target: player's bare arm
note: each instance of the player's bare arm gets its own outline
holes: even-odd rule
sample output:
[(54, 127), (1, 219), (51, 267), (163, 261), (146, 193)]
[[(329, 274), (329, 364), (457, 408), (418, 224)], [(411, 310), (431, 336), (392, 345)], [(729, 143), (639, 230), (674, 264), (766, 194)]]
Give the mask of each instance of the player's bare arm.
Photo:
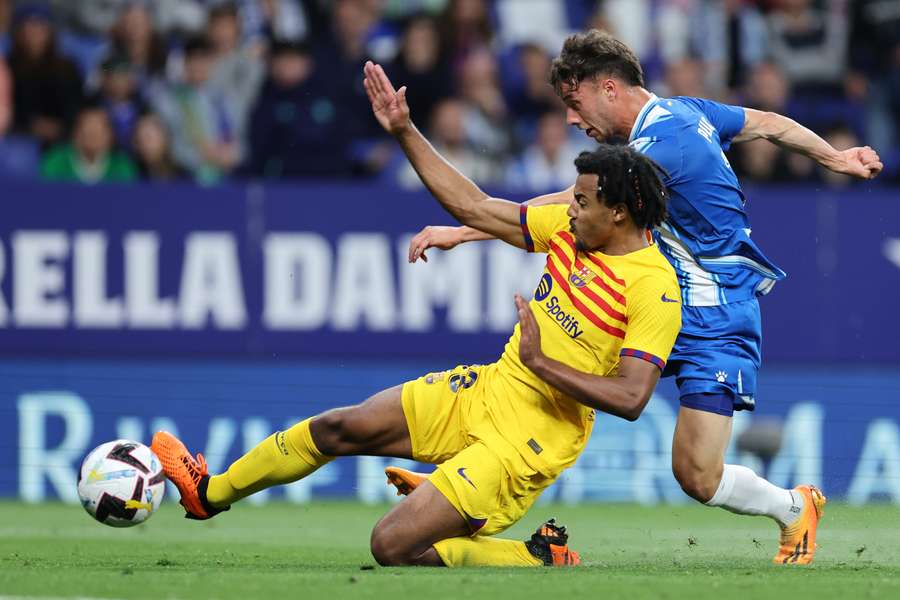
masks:
[(546, 356), (541, 349), (540, 332), (537, 322), (527, 301), (517, 294), (515, 298), (520, 326), (520, 360), (543, 381), (585, 405), (601, 411), (633, 422), (639, 417), (650, 398), (660, 376), (660, 369), (655, 365), (640, 359), (628, 357), (621, 357), (617, 376), (612, 377), (600, 376), (580, 371)]
[(405, 85), (396, 91), (381, 66), (368, 61), (364, 68), (365, 74), (364, 85), (376, 118), (381, 126), (396, 139), (424, 184), (443, 207), (461, 223), (494, 236), (523, 249), (525, 245), (519, 222), (519, 205), (506, 200), (491, 198), (469, 179), (459, 172), (438, 153), (411, 121), (405, 96), (406, 90)]
[(853, 176), (862, 179), (873, 179), (883, 170), (883, 164), (877, 152), (869, 146), (856, 147), (841, 151), (837, 150), (814, 132), (791, 119), (780, 114), (745, 108), (745, 124), (739, 135), (734, 138), (735, 142), (764, 138), (778, 145), (811, 158), (824, 167), (832, 171)]
[[(413, 263), (420, 258), (427, 263), (427, 256), (423, 253), (428, 249), (433, 247), (443, 250), (449, 250), (464, 242), (494, 239), (492, 235), (467, 226), (426, 226), (410, 240), (408, 255), (409, 262)], [(569, 204), (573, 199), (574, 185), (565, 190), (536, 197), (522, 203), (531, 206), (538, 206), (548, 204)]]

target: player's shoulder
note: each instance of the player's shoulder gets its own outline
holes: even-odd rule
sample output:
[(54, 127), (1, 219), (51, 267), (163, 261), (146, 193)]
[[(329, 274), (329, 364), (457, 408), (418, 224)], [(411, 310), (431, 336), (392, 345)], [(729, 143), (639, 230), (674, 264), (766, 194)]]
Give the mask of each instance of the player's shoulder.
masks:
[(674, 269), (670, 263), (662, 254), (657, 245), (654, 244), (633, 254), (633, 260), (629, 261), (628, 274), (628, 290), (635, 294), (649, 293), (653, 294), (661, 290), (670, 290), (678, 288), (677, 278)]

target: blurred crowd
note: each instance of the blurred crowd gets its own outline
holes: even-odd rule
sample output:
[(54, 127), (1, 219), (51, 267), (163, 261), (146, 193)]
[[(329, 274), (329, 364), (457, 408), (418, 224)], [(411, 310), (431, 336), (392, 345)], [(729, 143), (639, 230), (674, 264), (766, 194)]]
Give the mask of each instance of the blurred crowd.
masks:
[[(536, 192), (567, 187), (574, 178), (573, 158), (594, 143), (565, 124), (563, 107), (546, 81), (550, 64), (568, 34), (591, 27), (606, 29), (630, 45), (642, 60), (649, 89), (659, 94), (700, 96), (786, 114), (815, 129), (839, 149), (865, 143), (877, 148), (886, 163), (885, 181), (900, 182), (900, 0), (124, 0), (34, 1), (0, 0), (0, 176), (84, 182), (188, 179), (203, 183), (240, 178), (370, 178), (412, 187), (420, 185), (406, 160), (377, 127), (362, 86), (362, 66), (368, 58), (382, 63), (397, 85), (407, 85), (413, 119), (447, 158), (480, 184)], [(745, 179), (761, 181), (814, 181), (837, 186), (850, 183), (820, 170), (810, 161), (762, 141), (736, 145), (729, 155), (733, 166)]]

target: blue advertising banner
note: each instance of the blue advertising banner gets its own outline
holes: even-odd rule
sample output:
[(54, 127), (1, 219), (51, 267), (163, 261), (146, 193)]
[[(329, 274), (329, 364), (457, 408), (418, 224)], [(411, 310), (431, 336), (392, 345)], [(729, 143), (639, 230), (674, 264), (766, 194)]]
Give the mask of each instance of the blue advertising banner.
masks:
[[(202, 362), (62, 360), (0, 360), (0, 496), (17, 496), (31, 502), (60, 498), (74, 503), (78, 465), (91, 448), (105, 441), (124, 437), (148, 443), (154, 430), (165, 428), (180, 435), (193, 450), (203, 452), (213, 473), (223, 471), (231, 461), (276, 430), (286, 428), (305, 417), (333, 407), (357, 403), (374, 392), (434, 370), (450, 367), (452, 363), (429, 361), (405, 363), (377, 361), (292, 361), (280, 359), (263, 362), (225, 361)], [(733, 443), (726, 460), (748, 465), (781, 487), (803, 482), (820, 485), (828, 495), (857, 503), (888, 501), (900, 504), (900, 372), (884, 369), (843, 369), (786, 368), (765, 370), (759, 388), (757, 413), (735, 415)], [(641, 418), (633, 423), (600, 414), (585, 454), (544, 495), (545, 501), (688, 502), (670, 473), (670, 450), (678, 401), (671, 381), (664, 381)], [(280, 498), (302, 503), (312, 498), (345, 497), (374, 503), (394, 498), (383, 477), (384, 465), (408, 463), (369, 456), (337, 459), (307, 479), (252, 497), (251, 503)], [(774, 456), (763, 456), (745, 441), (753, 430), (775, 433)]]
[[(165, 357), (195, 355), (259, 359), (273, 356), (439, 358), (490, 362), (498, 355), (516, 319), (511, 296), (517, 291), (531, 295), (544, 259), (498, 242), (466, 244), (446, 253), (431, 252), (429, 264), (406, 264), (407, 239), (426, 224), (451, 224), (451, 220), (428, 194), (371, 185), (310, 184), (282, 185), (79, 187), (5, 183), (4, 218), (0, 224), (0, 353), (10, 356), (119, 356)], [(861, 185), (837, 191), (798, 187), (748, 189), (754, 239), (790, 276), (762, 300), (765, 360), (774, 362), (900, 364), (900, 323), (894, 306), (900, 293), (900, 209), (894, 190)]]

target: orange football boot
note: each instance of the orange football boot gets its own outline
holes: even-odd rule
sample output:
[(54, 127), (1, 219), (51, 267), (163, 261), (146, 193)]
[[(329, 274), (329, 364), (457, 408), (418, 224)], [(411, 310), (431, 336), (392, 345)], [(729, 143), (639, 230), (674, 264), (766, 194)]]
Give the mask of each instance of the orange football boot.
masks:
[(525, 544), (530, 553), (543, 562), (545, 566), (565, 567), (570, 566), (578, 566), (581, 562), (579, 554), (567, 547), (568, 535), (564, 526), (559, 526), (555, 523), (555, 519), (550, 519), (537, 530)]
[(424, 481), (428, 479), (429, 475), (391, 466), (385, 469), (388, 485), (394, 485), (397, 489), (397, 495), (408, 495)]
[(776, 564), (810, 564), (817, 548), (816, 541), (816, 534), (819, 521), (824, 514), (824, 506), (827, 500), (819, 489), (811, 485), (801, 485), (794, 488), (794, 492), (802, 495), (804, 499), (804, 506), (799, 517), (790, 525), (781, 529), (780, 549), (772, 561)]
[(158, 457), (162, 465), (165, 475), (175, 484), (181, 496), (180, 503), (186, 511), (186, 517), (197, 520), (206, 520), (225, 509), (212, 509), (205, 500), (205, 489), (209, 478), (207, 464), (202, 454), (197, 454), (196, 459), (192, 457), (185, 445), (177, 437), (166, 431), (157, 431), (152, 440), (151, 449)]

